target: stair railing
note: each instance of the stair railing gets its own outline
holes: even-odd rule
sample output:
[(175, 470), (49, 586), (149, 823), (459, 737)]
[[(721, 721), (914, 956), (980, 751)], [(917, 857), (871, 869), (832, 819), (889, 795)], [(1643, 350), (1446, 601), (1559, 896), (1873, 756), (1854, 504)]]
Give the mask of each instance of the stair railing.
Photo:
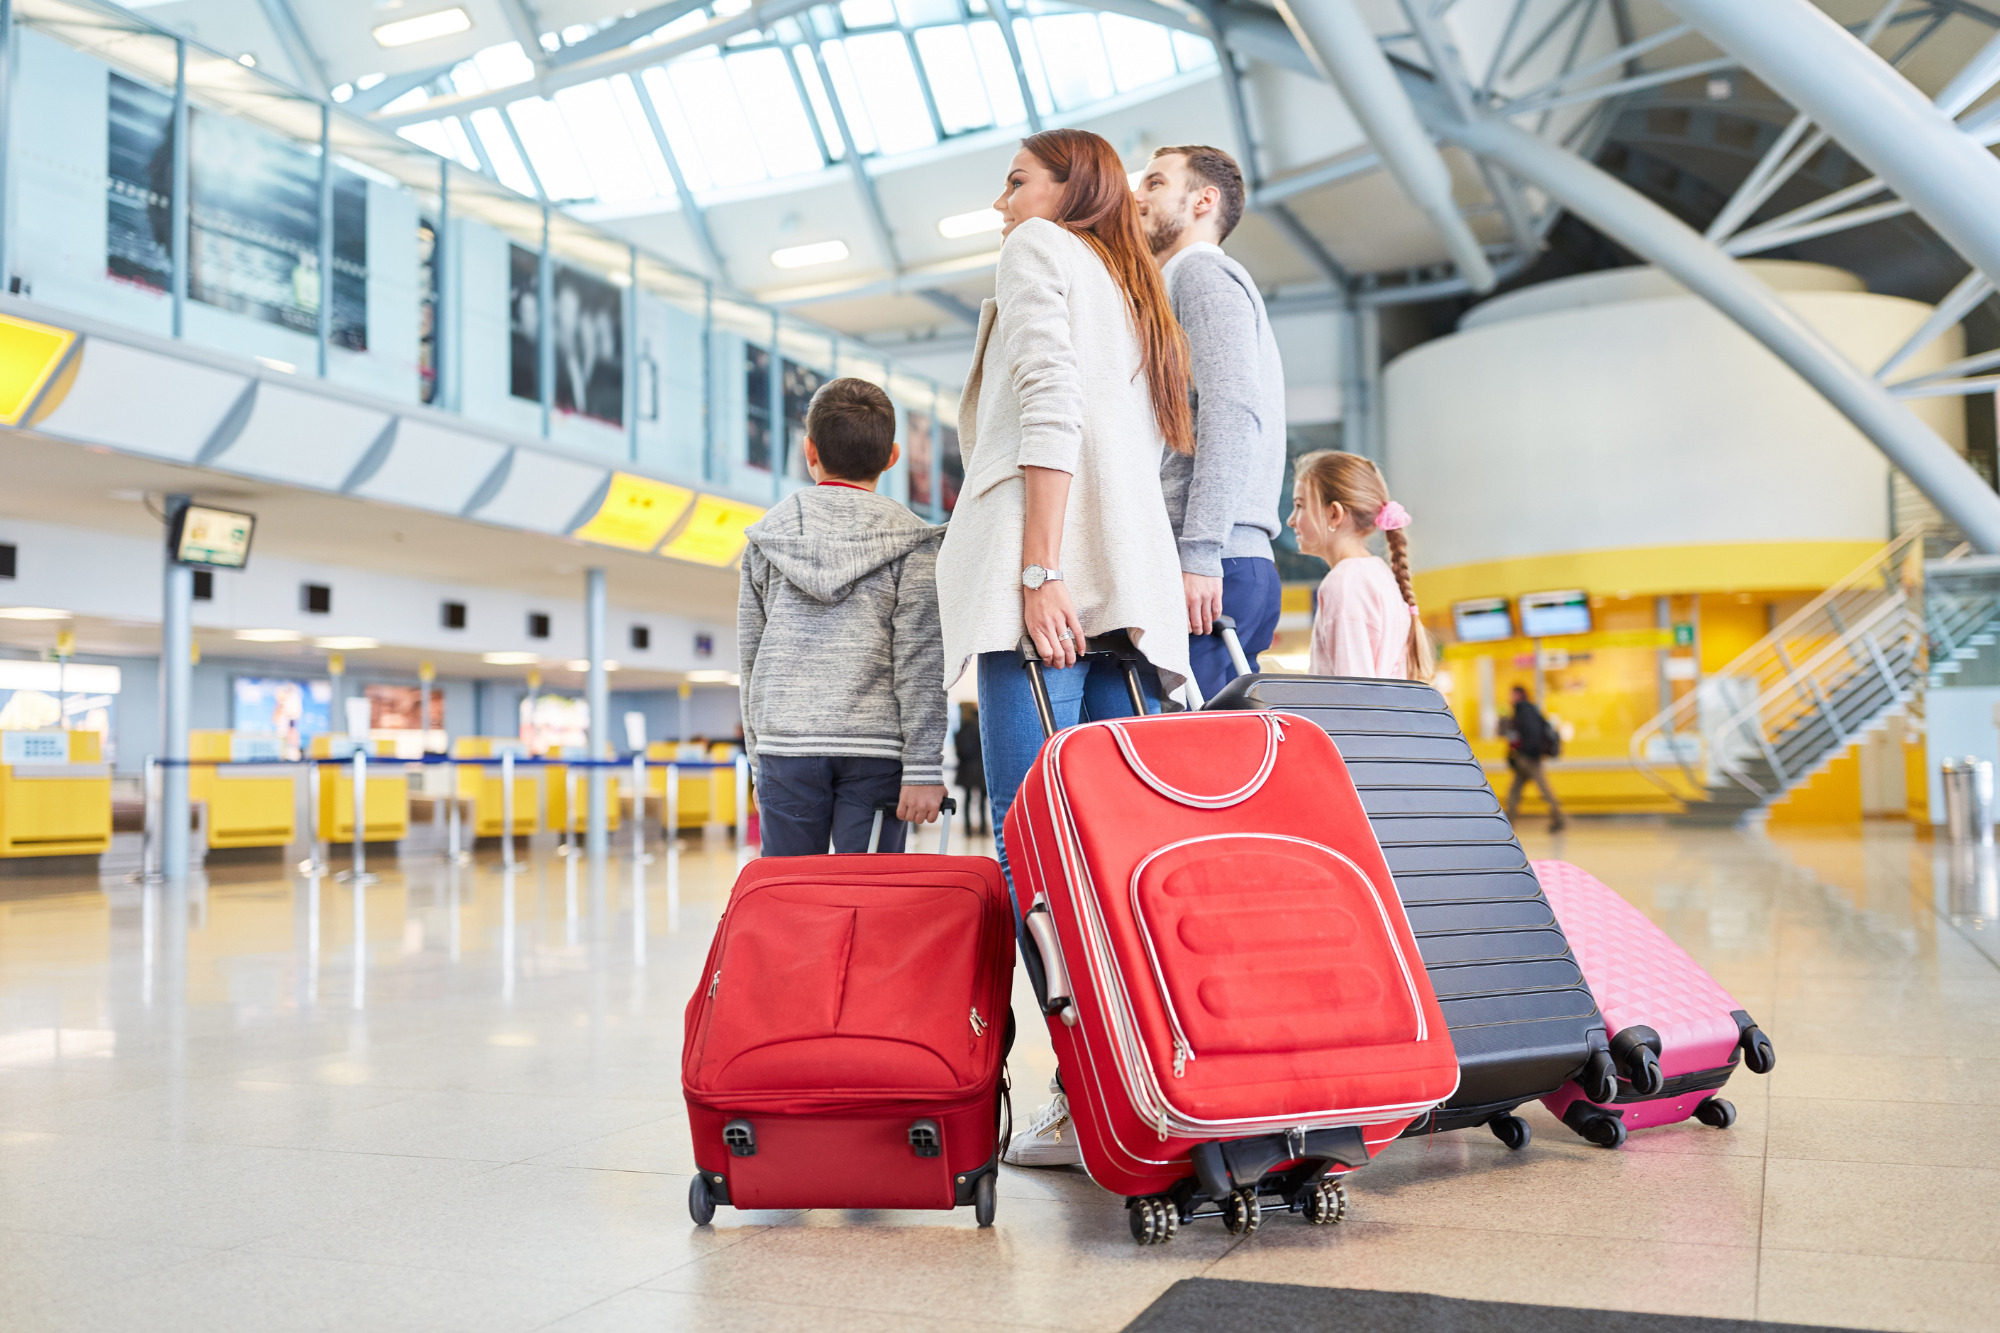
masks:
[[(1829, 750), (1850, 742), (1856, 730), (1887, 708), (1908, 700), (1924, 670), (1925, 626), (1922, 586), (1923, 528), (1901, 535), (1789, 617), (1726, 666), (1699, 679), (1695, 688), (1637, 728), (1629, 749), (1637, 769), (1674, 798), (1691, 804), (1734, 789), (1762, 804), (1809, 777)], [(1839, 704), (1858, 688), (1872, 693), (1878, 680), (1887, 699), (1863, 717), (1845, 716)], [(1823, 724), (1826, 743), (1801, 752), (1792, 746)]]

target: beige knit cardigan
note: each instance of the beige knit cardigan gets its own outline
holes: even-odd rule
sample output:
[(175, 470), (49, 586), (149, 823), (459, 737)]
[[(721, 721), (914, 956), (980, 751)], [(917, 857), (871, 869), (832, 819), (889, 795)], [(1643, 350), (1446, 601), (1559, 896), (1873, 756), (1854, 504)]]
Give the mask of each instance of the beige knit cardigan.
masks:
[(997, 268), (995, 297), (982, 305), (970, 376), (961, 395), (959, 428), (967, 475), (938, 557), (937, 576), (947, 680), (955, 680), (980, 652), (1015, 650), (1023, 633), (1022, 552), (1025, 510), (1024, 466), (1048, 467), (1073, 474), (1064, 523), (1061, 568), (1086, 636), (1127, 628), (1170, 692), (1189, 674), (1185, 603), (1177, 548), (1159, 481), (1164, 442), (1157, 426), (1127, 299), (1088, 244), (1051, 221), (1033, 219), (1019, 224), (1003, 243)]

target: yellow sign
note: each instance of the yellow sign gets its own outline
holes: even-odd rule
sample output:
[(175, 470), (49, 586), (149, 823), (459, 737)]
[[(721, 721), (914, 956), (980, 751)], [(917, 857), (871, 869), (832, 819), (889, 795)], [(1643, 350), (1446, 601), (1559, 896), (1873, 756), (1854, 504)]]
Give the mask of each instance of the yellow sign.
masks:
[(190, 645), (190, 660), (192, 665), (199, 665), (201, 660), (201, 649), (199, 641), (191, 640)]
[(747, 542), (743, 530), (766, 512), (757, 506), (710, 495), (700, 495), (686, 524), (677, 535), (660, 550), (661, 555), (694, 563), (716, 567), (728, 566), (736, 561)]
[(538, 670), (531, 670), (527, 676), (527, 683), (530, 691), (538, 691), (542, 684), (542, 673)]
[(59, 658), (67, 658), (73, 656), (75, 652), (75, 633), (71, 630), (62, 630), (57, 632), (56, 641), (56, 653)]
[(338, 652), (328, 653), (327, 664), (327, 669), (330, 675), (337, 676), (343, 675), (345, 663), (344, 654)]
[(420, 681), (425, 684), (429, 684), (435, 680), (436, 674), (434, 662), (428, 660), (424, 660), (419, 663), (418, 673)]
[(694, 502), (694, 491), (635, 475), (615, 471), (606, 494), (594, 516), (571, 535), (596, 543), (639, 552), (652, 552)]
[(0, 425), (17, 426), (78, 338), (75, 332), (9, 316), (0, 316)]

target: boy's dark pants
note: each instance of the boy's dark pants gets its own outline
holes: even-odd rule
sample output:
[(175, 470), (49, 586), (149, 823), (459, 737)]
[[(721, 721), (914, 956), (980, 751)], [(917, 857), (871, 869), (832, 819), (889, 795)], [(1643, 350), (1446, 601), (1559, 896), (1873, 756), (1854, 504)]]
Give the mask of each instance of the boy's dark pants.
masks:
[(761, 756), (756, 764), (762, 855), (787, 856), (826, 854), (830, 837), (836, 853), (867, 852), (874, 811), (883, 804), (892, 807), (885, 817), (878, 852), (902, 852), (906, 827), (892, 811), (900, 796), (902, 766), (900, 760), (854, 756), (774, 756)]

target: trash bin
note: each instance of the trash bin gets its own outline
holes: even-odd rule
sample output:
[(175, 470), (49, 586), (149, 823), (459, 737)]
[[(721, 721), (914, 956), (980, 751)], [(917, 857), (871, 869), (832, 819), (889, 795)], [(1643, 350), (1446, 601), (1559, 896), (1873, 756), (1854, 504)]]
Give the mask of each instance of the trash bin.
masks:
[(1942, 782), (1948, 839), (1952, 842), (1990, 844), (1994, 842), (1994, 775), (1992, 762), (1969, 756), (1962, 760), (1946, 760), (1942, 767)]

